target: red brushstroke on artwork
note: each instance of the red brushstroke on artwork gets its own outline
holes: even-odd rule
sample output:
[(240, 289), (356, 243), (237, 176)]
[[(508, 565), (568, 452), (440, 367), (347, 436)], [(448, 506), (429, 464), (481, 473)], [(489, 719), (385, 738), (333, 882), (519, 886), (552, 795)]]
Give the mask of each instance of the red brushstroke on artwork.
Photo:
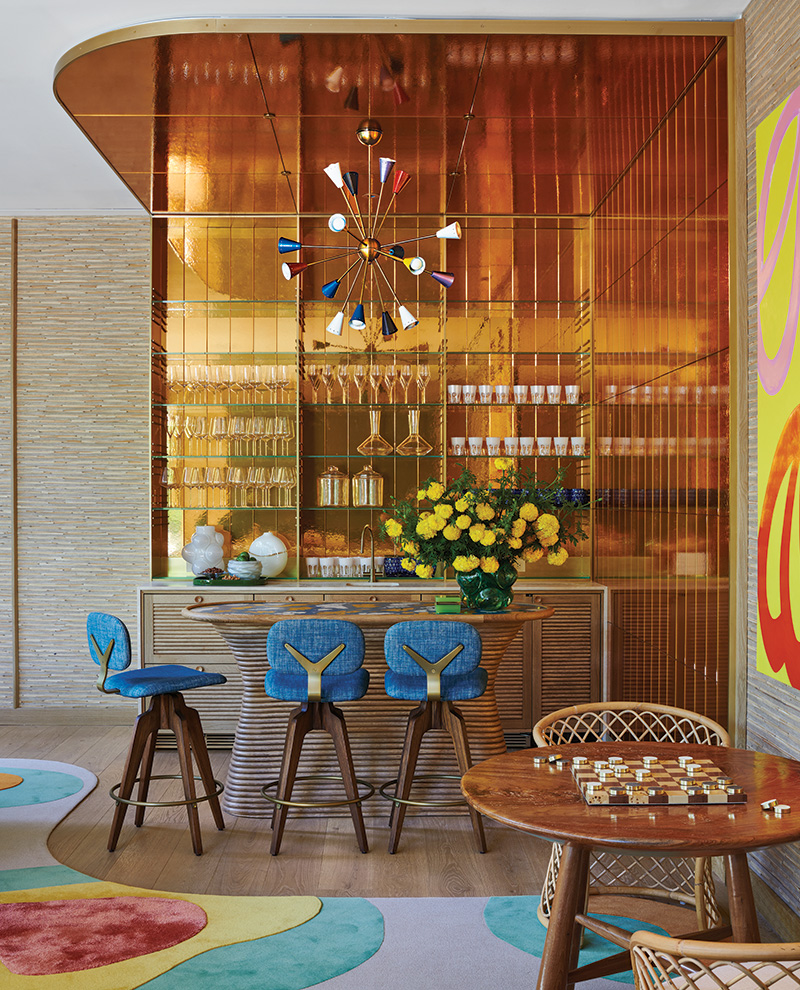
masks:
[(201, 907), (191, 902), (175, 899), (126, 896), (118, 897), (0, 904), (0, 959), (11, 973), (28, 976), (75, 972), (109, 965), (169, 948), (194, 936), (206, 926), (207, 916)]
[[(777, 672), (784, 668), (793, 687), (800, 688), (800, 646), (794, 630), (790, 592), (790, 571), (792, 560), (791, 534), (793, 517), (796, 509), (798, 473), (800, 466), (800, 405), (789, 417), (782, 431), (769, 472), (758, 533), (758, 611), (760, 628), (766, 655), (773, 670)], [(767, 598), (768, 571), (774, 571), (775, 562), (768, 559), (769, 542), (773, 525), (779, 525), (781, 534), (778, 566), (779, 610), (775, 616), (770, 613)], [(783, 481), (788, 473), (788, 488), (781, 518), (777, 501)], [(800, 559), (796, 555), (800, 549), (795, 547), (795, 567), (800, 566)]]

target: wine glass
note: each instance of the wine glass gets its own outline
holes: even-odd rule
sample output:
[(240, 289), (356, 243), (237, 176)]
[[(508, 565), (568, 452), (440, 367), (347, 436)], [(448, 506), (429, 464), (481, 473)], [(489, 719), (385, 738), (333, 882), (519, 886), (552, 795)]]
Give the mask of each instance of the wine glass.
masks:
[(177, 401), (181, 390), (183, 386), (181, 366), (173, 364), (167, 364), (166, 371), (166, 378), (167, 398), (169, 399), (171, 392), (174, 401)]
[(371, 387), (373, 390), (373, 401), (376, 405), (378, 401), (378, 394), (381, 382), (383, 381), (384, 375), (383, 367), (379, 365), (372, 365), (369, 370), (369, 378)]
[(247, 417), (241, 416), (235, 416), (230, 418), (229, 432), (229, 436), (232, 442), (232, 447), (233, 451), (236, 455), (243, 456), (245, 449), (245, 445), (248, 438), (248, 424)]
[[(277, 384), (279, 389), (284, 393), (292, 389), (292, 366), (286, 365), (277, 366)], [(284, 401), (285, 396), (281, 395), (281, 401)]]
[(259, 456), (264, 453), (263, 442), (267, 437), (268, 421), (266, 417), (260, 416), (253, 416), (250, 426), (251, 438), (253, 442), (252, 452), (254, 456)]
[(167, 507), (173, 506), (175, 501), (175, 490), (181, 485), (182, 474), (180, 470), (173, 466), (166, 465), (163, 469), (160, 479), (160, 484), (165, 490), (165, 500)]
[[(198, 396), (205, 388), (205, 367), (200, 365), (188, 365), (186, 372), (186, 377), (184, 385), (185, 391), (191, 396)], [(202, 401), (200, 397), (191, 401)]]
[(223, 441), (228, 438), (228, 417), (223, 415), (212, 417), (209, 430), (209, 438), (217, 443), (217, 453), (222, 456), (223, 452)]
[(294, 423), (290, 417), (286, 416), (279, 416), (275, 418), (273, 439), (275, 442), (273, 452), (277, 454), (277, 442), (282, 441), (284, 445), (283, 453), (286, 453), (286, 446), (290, 440), (294, 438), (295, 434)]
[(213, 501), (215, 506), (220, 506), (224, 500), (223, 495), (226, 489), (226, 478), (225, 469), (218, 466), (208, 468), (206, 476), (206, 486), (210, 491), (209, 499), (213, 495)]
[(398, 374), (398, 380), (401, 386), (404, 390), (404, 399), (406, 406), (408, 403), (408, 389), (413, 377), (412, 369), (410, 365), (402, 365)]
[(312, 387), (313, 393), (313, 400), (316, 404), (318, 400), (318, 391), (322, 382), (322, 367), (317, 365), (312, 364), (307, 367), (306, 371), (308, 379)]
[(331, 402), (331, 389), (334, 379), (334, 370), (332, 364), (327, 364), (322, 367), (321, 376), (322, 380), (326, 388), (326, 401), (329, 405)]
[(363, 364), (357, 364), (353, 366), (353, 379), (357, 389), (359, 403), (363, 402), (363, 394), (366, 382), (367, 374), (367, 367)]
[(419, 401), (424, 405), (426, 401), (426, 390), (430, 380), (430, 367), (426, 364), (420, 364), (417, 368), (417, 377), (416, 379), (419, 391), (421, 397)]
[(347, 364), (342, 363), (337, 367), (336, 377), (342, 392), (342, 398), (341, 400), (343, 404), (349, 401), (349, 368)]
[(394, 390), (398, 377), (398, 369), (395, 363), (387, 366), (384, 369), (384, 379), (389, 395), (389, 401), (392, 405), (394, 402)]
[(227, 474), (227, 483), (228, 487), (231, 492), (231, 505), (234, 507), (241, 507), (242, 503), (246, 502), (246, 493), (247, 475), (245, 469), (241, 467), (229, 467)]

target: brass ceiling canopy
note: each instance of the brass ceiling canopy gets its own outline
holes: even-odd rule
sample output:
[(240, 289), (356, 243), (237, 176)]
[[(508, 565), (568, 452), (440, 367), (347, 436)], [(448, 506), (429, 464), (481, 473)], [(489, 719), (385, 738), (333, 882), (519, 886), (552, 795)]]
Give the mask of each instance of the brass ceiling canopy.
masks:
[[(715, 49), (722, 28), (684, 25), (690, 36), (643, 33), (525, 33), (535, 22), (516, 30), (502, 22), (429, 27), (431, 22), (398, 22), (398, 32), (365, 31), (359, 22), (297, 22), (297, 34), (280, 33), (275, 22), (187, 22), (134, 27), (79, 46), (60, 61), (54, 85), (57, 98), (143, 205), (154, 215), (329, 215), (333, 204), (322, 172), (334, 153), (352, 147), (358, 123), (379, 120), (383, 130), (381, 153), (398, 160), (418, 178), (407, 211), (416, 216), (589, 215), (650, 138), (658, 122)], [(359, 110), (346, 106), (352, 90), (357, 90)], [(371, 141), (375, 130), (365, 126), (364, 133)]]

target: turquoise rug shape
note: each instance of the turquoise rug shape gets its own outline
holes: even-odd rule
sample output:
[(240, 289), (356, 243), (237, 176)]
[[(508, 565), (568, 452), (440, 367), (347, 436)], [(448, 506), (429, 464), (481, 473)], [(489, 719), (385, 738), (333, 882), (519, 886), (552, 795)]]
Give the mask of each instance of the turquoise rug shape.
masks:
[[(546, 934), (546, 930), (537, 917), (539, 897), (494, 897), (489, 900), (484, 911), (484, 919), (487, 926), (494, 935), (527, 953), (541, 958)], [(585, 965), (617, 953), (619, 948), (595, 933), (585, 929), (583, 946), (580, 953), (579, 965)], [(631, 932), (644, 930), (664, 935), (668, 934), (664, 929), (642, 921), (615, 915), (590, 914), (590, 916), (617, 926)], [(634, 984), (633, 973), (629, 970), (607, 977), (610, 981)]]
[(73, 795), (84, 787), (84, 781), (75, 775), (49, 770), (43, 770), (0, 765), (0, 772), (13, 773), (24, 778), (22, 783), (12, 788), (0, 790), (0, 809), (48, 803)]
[(75, 871), (68, 867), (60, 865), (42, 866), (0, 871), (0, 893), (48, 887), (73, 885), (97, 882), (96, 878)]
[(218, 990), (302, 990), (340, 975), (362, 964), (380, 949), (384, 935), (383, 915), (373, 904), (363, 898), (323, 898), (321, 911), (312, 919), (288, 931), (253, 941), (220, 947), (194, 957), (156, 978), (141, 985), (140, 990), (185, 990), (190, 987)]

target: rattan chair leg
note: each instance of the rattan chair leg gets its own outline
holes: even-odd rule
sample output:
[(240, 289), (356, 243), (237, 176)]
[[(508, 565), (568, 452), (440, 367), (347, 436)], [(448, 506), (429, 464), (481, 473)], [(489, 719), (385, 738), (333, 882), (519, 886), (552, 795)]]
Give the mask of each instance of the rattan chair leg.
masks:
[[(343, 712), (330, 703), (324, 703), (320, 705), (323, 726), (332, 738), (347, 797), (352, 801), (356, 800), (359, 794), (348, 736)], [(368, 843), (361, 802), (350, 804), (350, 811), (360, 851), (364, 853), (368, 852)]]
[[(461, 711), (445, 701), (442, 705), (442, 722), (452, 740), (459, 769), (462, 776), (469, 770), (472, 765), (468, 739), (463, 715)], [(485, 853), (487, 848), (482, 818), (472, 805), (468, 804), (469, 811), (479, 853)]]
[(217, 830), (224, 830), (225, 826), (220, 805), (219, 798), (216, 794), (216, 785), (200, 718), (196, 710), (183, 704), (183, 714), (186, 721), (192, 752), (205, 793), (210, 796), (208, 802)]
[[(149, 709), (137, 717), (133, 734), (119, 790), (119, 797), (125, 800), (130, 799), (135, 783), (148, 739), (151, 735), (157, 733), (160, 723), (160, 707), (154, 698)], [(107, 847), (110, 852), (115, 850), (129, 804), (117, 802), (114, 813)]]
[[(423, 702), (409, 714), (400, 768), (394, 796), (405, 801), (409, 797), (422, 739), (425, 733), (432, 725), (432, 710), (429, 702)], [(393, 855), (397, 850), (407, 806), (407, 804), (394, 804), (390, 822), (390, 834), (388, 846), (388, 852)]]

